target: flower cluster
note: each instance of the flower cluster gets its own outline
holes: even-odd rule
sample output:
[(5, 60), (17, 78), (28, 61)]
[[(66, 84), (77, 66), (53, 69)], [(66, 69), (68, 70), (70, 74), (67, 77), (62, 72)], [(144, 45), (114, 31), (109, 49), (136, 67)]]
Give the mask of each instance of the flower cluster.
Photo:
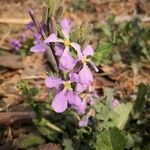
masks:
[[(29, 23), (24, 26), (26, 27), (24, 27), (19, 35), (19, 37), (15, 39), (11, 39), (9, 43), (10, 48), (13, 50), (18, 52), (20, 49), (24, 49), (29, 45), (36, 45), (41, 43), (42, 42), (41, 38), (41, 34), (35, 30), (34, 25), (34, 23), (32, 22)], [(29, 43), (30, 41), (31, 43), (31, 44)], [(30, 32), (27, 32), (28, 31)]]
[[(79, 123), (79, 126), (87, 126), (89, 117), (93, 115), (93, 111), (92, 107), (94, 103), (97, 96), (95, 91), (93, 87), (92, 88), (93, 76), (90, 67), (94, 67), (93, 68), (97, 73), (98, 71), (96, 65), (92, 62), (91, 58), (94, 54), (93, 48), (89, 45), (85, 46), (86, 47), (82, 50), (81, 51), (81, 46), (77, 43), (70, 41), (69, 35), (70, 35), (72, 25), (71, 24), (70, 20), (65, 19), (61, 21), (60, 25), (62, 34), (61, 38), (55, 33), (50, 34), (43, 42), (37, 42), (29, 51), (37, 53), (46, 51), (48, 46), (51, 44), (53, 45), (55, 54), (57, 59), (58, 59), (59, 65), (59, 70), (66, 74), (67, 74), (64, 79), (64, 77), (59, 78), (54, 76), (50, 76), (45, 79), (45, 84), (49, 89), (53, 89), (54, 93), (54, 97), (52, 103), (52, 108), (53, 108), (55, 112), (60, 113), (64, 112), (67, 108), (68, 107), (72, 108), (74, 110), (80, 115), (82, 116), (82, 118)], [(73, 50), (76, 54), (76, 56), (72, 56), (71, 50)]]

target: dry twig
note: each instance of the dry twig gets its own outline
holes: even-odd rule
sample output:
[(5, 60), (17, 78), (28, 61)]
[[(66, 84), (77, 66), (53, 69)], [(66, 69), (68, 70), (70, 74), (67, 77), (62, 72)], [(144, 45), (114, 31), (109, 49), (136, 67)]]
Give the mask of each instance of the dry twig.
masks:
[(18, 24), (23, 25), (28, 23), (32, 20), (28, 19), (16, 19), (12, 18), (14, 19), (0, 18), (0, 23), (5, 24)]

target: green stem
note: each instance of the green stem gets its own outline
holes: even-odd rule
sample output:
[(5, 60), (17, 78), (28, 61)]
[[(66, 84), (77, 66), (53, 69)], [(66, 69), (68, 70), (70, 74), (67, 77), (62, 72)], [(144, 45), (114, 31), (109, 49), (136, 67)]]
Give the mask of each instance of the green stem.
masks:
[(43, 118), (42, 120), (42, 124), (58, 132), (63, 133), (64, 133), (64, 131), (58, 127), (47, 120)]
[(72, 113), (79, 122), (81, 119), (79, 115), (75, 112), (72, 112)]

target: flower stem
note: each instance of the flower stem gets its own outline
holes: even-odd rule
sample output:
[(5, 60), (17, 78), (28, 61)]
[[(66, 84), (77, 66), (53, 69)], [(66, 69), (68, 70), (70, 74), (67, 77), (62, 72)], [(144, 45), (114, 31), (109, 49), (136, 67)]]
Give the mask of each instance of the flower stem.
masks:
[(42, 121), (43, 125), (44, 125), (58, 132), (63, 133), (64, 133), (64, 131), (58, 127), (47, 120), (43, 118)]

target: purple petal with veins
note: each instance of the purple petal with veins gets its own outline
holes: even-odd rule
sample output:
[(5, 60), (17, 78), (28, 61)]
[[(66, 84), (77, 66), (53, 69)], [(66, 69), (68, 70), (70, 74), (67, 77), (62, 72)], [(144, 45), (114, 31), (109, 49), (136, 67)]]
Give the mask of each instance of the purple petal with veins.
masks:
[(80, 114), (85, 114), (85, 110), (87, 106), (86, 101), (83, 100), (82, 102), (75, 107), (76, 111)]
[(67, 19), (63, 19), (60, 24), (61, 26), (62, 31), (65, 37), (65, 38), (69, 39), (69, 35), (71, 28), (71, 21)]
[(61, 56), (62, 55), (64, 51), (64, 47), (60, 44), (56, 43), (58, 44), (55, 44), (55, 48), (53, 49), (55, 49), (55, 53), (57, 56)]
[(70, 80), (73, 82), (78, 82), (78, 74), (76, 73), (70, 72), (69, 75)]
[(85, 113), (86, 105), (86, 101), (81, 101), (80, 97), (77, 95), (72, 94), (74, 93), (71, 94), (70, 92), (68, 99), (69, 104), (71, 104), (72, 108), (76, 110), (79, 114), (84, 114)]
[(92, 45), (87, 45), (83, 51), (82, 54), (85, 56), (93, 56), (94, 55), (94, 51), (92, 47), (90, 46)]
[(43, 52), (47, 50), (47, 45), (43, 43), (41, 44), (37, 44), (39, 45), (33, 46), (30, 50), (30, 51), (36, 53)]
[(49, 35), (47, 39), (44, 40), (44, 43), (48, 43), (55, 42), (53, 43), (58, 42), (64, 42), (62, 40), (57, 37), (56, 33), (52, 33), (54, 34)]
[(67, 93), (68, 98), (68, 102), (71, 106), (72, 105), (75, 103), (76, 95), (71, 91)]
[(60, 113), (64, 112), (67, 108), (68, 103), (67, 100), (68, 99), (66, 94), (65, 91), (61, 91), (61, 92), (57, 94), (54, 98), (52, 102), (52, 108), (53, 108), (55, 112)]
[(77, 92), (81, 93), (82, 92), (85, 90), (86, 90), (87, 86), (86, 84), (82, 85), (84, 84), (78, 83), (77, 84), (76, 88)]
[(45, 84), (48, 88), (52, 88), (56, 87), (62, 83), (63, 81), (59, 78), (51, 76), (49, 78), (48, 76), (45, 80)]
[(59, 68), (62, 70), (68, 70), (72, 69), (75, 65), (76, 64), (76, 60), (71, 56), (68, 49), (65, 49), (62, 55), (59, 59)]
[(93, 78), (92, 73), (88, 66), (84, 64), (84, 65), (80, 72), (79, 73), (79, 82), (82, 84), (90, 85), (91, 83), (92, 81), (93, 83)]

